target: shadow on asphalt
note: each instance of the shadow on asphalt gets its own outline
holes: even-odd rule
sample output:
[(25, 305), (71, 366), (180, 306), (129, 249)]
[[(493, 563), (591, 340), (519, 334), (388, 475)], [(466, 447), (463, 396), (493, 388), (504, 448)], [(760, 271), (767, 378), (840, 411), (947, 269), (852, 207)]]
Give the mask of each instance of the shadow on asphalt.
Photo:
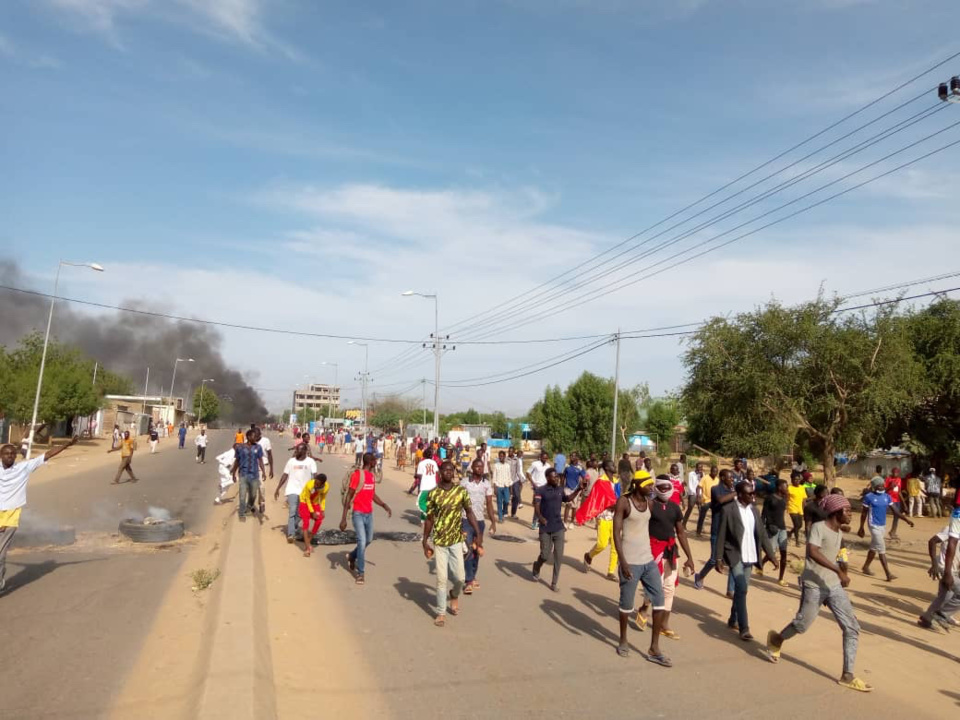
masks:
[(404, 599), (414, 603), (429, 616), (433, 618), (434, 612), (433, 608), (436, 597), (436, 588), (423, 583), (413, 581), (406, 577), (399, 577), (394, 586), (400, 596)]
[(702, 632), (710, 637), (720, 640), (740, 649), (750, 655), (764, 660), (768, 660), (765, 649), (758, 641), (745, 642), (741, 640), (737, 631), (728, 627), (727, 623), (719, 614), (700, 605), (678, 597), (674, 601), (673, 615), (685, 616), (697, 622)]
[(406, 521), (410, 524), (419, 527), (421, 524), (420, 515), (419, 511), (408, 509), (403, 512), (402, 519)]
[(91, 559), (65, 562), (50, 560), (34, 563), (24, 563), (8, 562), (8, 564), (23, 568), (7, 580), (3, 594), (8, 595), (25, 586), (48, 575), (61, 567), (105, 560), (107, 558), (89, 558)]
[(940, 692), (947, 697), (957, 701), (957, 705), (960, 706), (960, 693), (950, 691), (941, 689)]
[[(618, 621), (615, 615), (610, 618), (607, 623), (603, 624), (571, 606), (554, 600), (544, 600), (541, 604), (541, 610), (552, 620), (572, 634), (590, 637), (602, 643), (616, 648), (619, 643), (619, 635), (615, 628)], [(632, 643), (630, 647), (636, 652), (640, 652)]]

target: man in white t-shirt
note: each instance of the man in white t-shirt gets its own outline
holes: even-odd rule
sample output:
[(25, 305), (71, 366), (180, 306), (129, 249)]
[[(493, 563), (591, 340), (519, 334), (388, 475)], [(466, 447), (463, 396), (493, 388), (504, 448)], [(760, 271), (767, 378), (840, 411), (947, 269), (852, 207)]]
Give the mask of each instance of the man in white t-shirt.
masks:
[(316, 476), (318, 470), (316, 460), (307, 456), (307, 447), (304, 443), (296, 446), (294, 453), (294, 457), (288, 460), (276, 489), (274, 497), (278, 501), (281, 490), (285, 488), (284, 492), (288, 509), (287, 534), (287, 542), (292, 544), (295, 540), (297, 519), (300, 496), (307, 483)]
[[(960, 608), (960, 538), (960, 506), (954, 508), (949, 524), (939, 533), (933, 536), (928, 543), (932, 563), (928, 572), (931, 577), (939, 581), (937, 596), (917, 622), (921, 627), (932, 628), (935, 623), (948, 631), (958, 625), (953, 616)], [(939, 555), (935, 554), (938, 543), (940, 547)]]
[(428, 493), (437, 487), (439, 472), (438, 464), (434, 461), (432, 448), (429, 447), (424, 450), (424, 459), (417, 465), (416, 476), (419, 480), (419, 494), (417, 503), (421, 513), (421, 521), (426, 520), (426, 505)]
[[(547, 484), (546, 470), (551, 467), (548, 461), (548, 456), (546, 452), (541, 451), (539, 458), (530, 465), (528, 469), (527, 476), (533, 487), (534, 494), (536, 495), (537, 490)], [(534, 505), (534, 509), (533, 520), (531, 526), (536, 531), (539, 527), (536, 505)]]
[(205, 464), (205, 455), (208, 442), (208, 437), (205, 429), (201, 429), (199, 434), (195, 437), (195, 444), (197, 448), (196, 462), (200, 464)]
[(215, 506), (223, 503), (224, 497), (228, 488), (233, 484), (232, 470), (236, 457), (234, 446), (214, 458), (218, 464), (219, 482), (219, 491), (214, 501)]

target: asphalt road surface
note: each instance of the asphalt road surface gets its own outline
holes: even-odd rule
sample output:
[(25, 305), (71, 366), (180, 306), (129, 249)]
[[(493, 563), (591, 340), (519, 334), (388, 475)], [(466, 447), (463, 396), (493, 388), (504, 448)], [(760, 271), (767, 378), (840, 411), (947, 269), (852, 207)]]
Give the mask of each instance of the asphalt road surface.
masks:
[(225, 450), (232, 441), (232, 431), (213, 431), (205, 465), (195, 463), (192, 442), (181, 452), (172, 439), (162, 444), (160, 453), (151, 456), (145, 441), (132, 461), (140, 482), (112, 485), (116, 464), (29, 487), (24, 522), (55, 522), (76, 526), (78, 532), (102, 533), (104, 549), (98, 549), (95, 534), (89, 551), (57, 550), (20, 553), (8, 557), (7, 590), (0, 599), (0, 624), (3, 628), (4, 673), (0, 674), (0, 716), (11, 718), (91, 718), (105, 715), (136, 658), (169, 585), (179, 577), (184, 554), (179, 548), (154, 552), (123, 552), (110, 547), (109, 533), (116, 533), (121, 518), (146, 515), (150, 506), (168, 509), (173, 517), (183, 518), (187, 532), (202, 533), (210, 516), (218, 482), (215, 455)]

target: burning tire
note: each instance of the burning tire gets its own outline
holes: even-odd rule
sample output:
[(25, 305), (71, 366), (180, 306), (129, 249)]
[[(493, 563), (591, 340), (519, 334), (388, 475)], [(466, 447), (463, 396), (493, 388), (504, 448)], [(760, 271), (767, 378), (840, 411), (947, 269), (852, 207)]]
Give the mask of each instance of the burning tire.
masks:
[(183, 520), (156, 520), (148, 517), (144, 522), (132, 519), (121, 521), (119, 528), (119, 533), (134, 542), (143, 543), (157, 543), (174, 541), (180, 539), (184, 534)]

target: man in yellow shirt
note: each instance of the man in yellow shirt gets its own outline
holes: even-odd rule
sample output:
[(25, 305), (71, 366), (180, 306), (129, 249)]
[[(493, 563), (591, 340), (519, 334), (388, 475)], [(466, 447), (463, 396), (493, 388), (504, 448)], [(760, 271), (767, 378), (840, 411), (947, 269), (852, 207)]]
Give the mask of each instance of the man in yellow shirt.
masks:
[(703, 528), (707, 513), (710, 508), (711, 502), (711, 490), (719, 481), (718, 474), (719, 470), (717, 464), (712, 464), (710, 468), (709, 474), (704, 474), (701, 478), (698, 490), (697, 502), (699, 506), (699, 511), (696, 532), (697, 537), (702, 537)]
[(5, 583), (5, 564), (7, 551), (19, 526), (22, 510), (26, 503), (26, 488), (30, 475), (47, 461), (78, 442), (78, 437), (74, 436), (69, 443), (47, 451), (44, 455), (16, 464), (17, 448), (14, 444), (6, 444), (0, 447), (0, 593)]
[[(318, 531), (324, 519), (326, 497), (329, 490), (326, 474), (320, 473), (313, 479), (307, 482), (300, 494), (299, 511), (302, 523), (305, 548), (304, 557), (311, 557), (311, 539)], [(313, 520), (313, 528), (310, 527), (310, 520)]]
[(132, 458), (134, 453), (138, 448), (136, 439), (131, 437), (129, 431), (125, 431), (120, 446), (107, 451), (109, 453), (118, 450), (121, 452), (121, 460), (113, 484), (119, 484), (122, 473), (126, 471), (130, 478), (130, 482), (134, 483), (139, 482), (132, 469)]
[(802, 474), (794, 470), (791, 474), (791, 482), (788, 492), (787, 513), (789, 514), (793, 526), (791, 532), (794, 534), (796, 546), (800, 547), (800, 530), (803, 526), (803, 510), (807, 495), (806, 489), (801, 484)]

